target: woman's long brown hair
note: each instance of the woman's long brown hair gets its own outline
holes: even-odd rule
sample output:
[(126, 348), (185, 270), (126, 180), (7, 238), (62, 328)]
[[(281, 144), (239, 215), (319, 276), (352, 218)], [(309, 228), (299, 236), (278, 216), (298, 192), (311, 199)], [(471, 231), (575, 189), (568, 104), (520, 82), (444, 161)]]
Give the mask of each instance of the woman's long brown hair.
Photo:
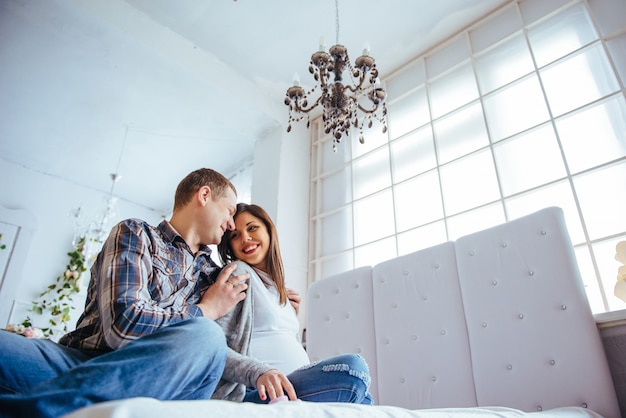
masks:
[[(264, 209), (257, 205), (242, 203), (238, 203), (236, 212), (233, 218), (236, 219), (240, 213), (246, 212), (259, 219), (266, 226), (270, 239), (270, 247), (266, 257), (268, 258), (266, 263), (268, 271), (266, 272), (274, 283), (278, 291), (281, 305), (284, 305), (287, 301), (287, 291), (285, 281), (283, 264), (279, 246), (277, 229), (270, 217)], [(224, 265), (233, 261), (236, 259), (233, 252), (231, 244), (231, 231), (227, 230), (223, 236), (221, 241), (218, 245), (218, 252), (221, 260)]]

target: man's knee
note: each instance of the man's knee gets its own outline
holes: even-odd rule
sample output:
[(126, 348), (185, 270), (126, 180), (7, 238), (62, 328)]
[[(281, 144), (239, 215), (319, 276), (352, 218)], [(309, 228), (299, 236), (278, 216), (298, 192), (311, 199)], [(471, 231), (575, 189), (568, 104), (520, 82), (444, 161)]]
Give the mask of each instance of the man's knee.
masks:
[(183, 334), (179, 343), (184, 344), (185, 347), (200, 354), (205, 355), (213, 351), (214, 354), (225, 353), (227, 349), (225, 336), (222, 329), (214, 321), (204, 317), (197, 317), (183, 322), (180, 327)]

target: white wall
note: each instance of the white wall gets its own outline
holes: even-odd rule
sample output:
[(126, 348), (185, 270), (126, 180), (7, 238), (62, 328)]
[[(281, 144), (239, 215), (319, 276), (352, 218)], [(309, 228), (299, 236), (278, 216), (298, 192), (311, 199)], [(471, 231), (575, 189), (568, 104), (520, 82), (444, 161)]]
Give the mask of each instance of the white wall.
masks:
[[(67, 253), (73, 250), (72, 245), (75, 217), (71, 215), (81, 205), (88, 220), (105, 211), (108, 191), (104, 192), (77, 185), (58, 178), (54, 178), (0, 159), (0, 176), (2, 185), (0, 189), (0, 205), (14, 209), (24, 209), (32, 213), (37, 222), (37, 228), (34, 233), (25, 265), (21, 274), (14, 298), (29, 305), (48, 285), (53, 283), (58, 275), (64, 272), (69, 259)], [(132, 217), (140, 218), (157, 225), (162, 219), (160, 214), (146, 208), (120, 200), (117, 205), (115, 218), (109, 223), (109, 228), (122, 219)], [(76, 306), (72, 316), (72, 325), (81, 313), (84, 302), (84, 295), (73, 300)], [(23, 313), (13, 318), (13, 322), (21, 322), (24, 318)], [(87, 282), (89, 277), (86, 271), (83, 276), (83, 283)], [(13, 300), (0, 300), (2, 304), (11, 304)], [(0, 324), (1, 329), (6, 324)]]

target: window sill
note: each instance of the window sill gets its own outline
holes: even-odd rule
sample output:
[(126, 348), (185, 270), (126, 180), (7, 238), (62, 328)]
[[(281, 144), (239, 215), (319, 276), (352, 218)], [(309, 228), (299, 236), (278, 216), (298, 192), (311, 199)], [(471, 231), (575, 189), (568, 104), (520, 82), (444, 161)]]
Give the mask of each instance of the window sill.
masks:
[(615, 311), (597, 314), (593, 315), (598, 328), (604, 328), (626, 324), (626, 310), (618, 310), (620, 311)]

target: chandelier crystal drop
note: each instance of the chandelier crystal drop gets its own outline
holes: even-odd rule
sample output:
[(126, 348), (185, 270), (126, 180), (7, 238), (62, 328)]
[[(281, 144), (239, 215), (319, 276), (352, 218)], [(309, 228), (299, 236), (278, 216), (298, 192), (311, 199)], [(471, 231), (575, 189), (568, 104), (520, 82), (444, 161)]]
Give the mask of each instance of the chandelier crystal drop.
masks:
[[(382, 124), (382, 132), (386, 134), (387, 128), (385, 119), (387, 111), (385, 101), (386, 93), (380, 84), (374, 58), (369, 55), (369, 48), (365, 48), (362, 55), (355, 60), (354, 65), (351, 64), (346, 47), (338, 43), (339, 34), (338, 0), (336, 0), (336, 27), (337, 43), (326, 52), (322, 41), (320, 41), (320, 50), (312, 54), (309, 69), (316, 83), (312, 89), (306, 92), (296, 79), (293, 86), (287, 89), (285, 103), (289, 108), (287, 132), (292, 130), (292, 123), (307, 118), (307, 129), (310, 125), (309, 112), (321, 105), (324, 130), (326, 134), (332, 133), (334, 152), (344, 136), (349, 137), (352, 126), (359, 129), (359, 142), (364, 143), (363, 128), (372, 128), (374, 118)], [(320, 96), (309, 107), (309, 97), (319, 89)], [(351, 82), (344, 85), (343, 74), (347, 67)]]

